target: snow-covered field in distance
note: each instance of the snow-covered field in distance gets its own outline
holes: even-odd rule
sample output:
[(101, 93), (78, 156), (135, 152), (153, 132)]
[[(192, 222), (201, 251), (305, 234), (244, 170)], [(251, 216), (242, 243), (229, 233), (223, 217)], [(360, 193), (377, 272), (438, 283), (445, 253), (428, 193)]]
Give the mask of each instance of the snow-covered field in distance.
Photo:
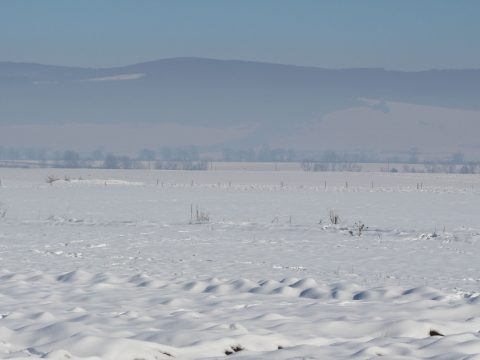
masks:
[[(218, 359), (227, 357), (249, 359), (368, 359), (383, 356), (390, 359), (480, 359), (480, 176), (468, 175), (364, 173), (253, 172), (209, 171), (204, 172), (68, 169), (0, 169), (0, 358), (107, 359)], [(191, 223), (191, 206), (209, 214), (209, 222)], [(339, 225), (331, 225), (328, 212), (333, 208), (340, 217)], [(47, 176), (68, 177), (47, 185)], [(366, 224), (360, 237), (358, 224)]]

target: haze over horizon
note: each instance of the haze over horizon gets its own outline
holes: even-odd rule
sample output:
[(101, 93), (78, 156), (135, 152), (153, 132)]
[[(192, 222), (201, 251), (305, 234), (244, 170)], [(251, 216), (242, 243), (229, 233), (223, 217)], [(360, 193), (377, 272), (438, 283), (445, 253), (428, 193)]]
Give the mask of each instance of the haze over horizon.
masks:
[(258, 149), (264, 146), (308, 152), (334, 151), (379, 156), (406, 156), (414, 148), (427, 159), (444, 159), (460, 153), (470, 160), (480, 159), (480, 143), (476, 136), (480, 130), (480, 24), (477, 20), (480, 2), (473, 0), (436, 0), (387, 2), (379, 0), (355, 1), (273, 0), (137, 1), (117, 0), (69, 2), (53, 0), (39, 2), (24, 0), (4, 0), (0, 4), (0, 147), (35, 147), (61, 150), (90, 151), (102, 147), (112, 151), (132, 154), (146, 148), (195, 146), (209, 152), (225, 149)]
[(347, 68), (370, 67), (394, 70), (410, 70), (480, 68), (480, 26), (476, 18), (480, 10), (480, 2), (473, 0), (448, 1), (436, 0), (387, 2), (379, 0), (358, 1), (272, 0), (256, 1), (248, 0), (239, 2), (214, 0), (196, 1), (135, 1), (117, 0), (70, 2), (51, 0), (39, 2), (24, 0), (3, 0), (0, 5), (0, 61), (22, 62), (85, 67), (109, 67), (124, 66), (162, 58), (194, 57), (243, 60), (329, 68)]
[(430, 68), (409, 70), (407, 69), (391, 69), (380, 66), (360, 66), (338, 67), (325, 67), (321, 66), (286, 63), (248, 59), (224, 58), (203, 57), (197, 56), (174, 56), (172, 57), (167, 57), (151, 59), (146, 59), (142, 61), (112, 66), (100, 66), (78, 65), (68, 65), (57, 63), (47, 63), (28, 61), (20, 61), (0, 60), (1, 63), (37, 65), (53, 67), (76, 68), (90, 70), (102, 70), (115, 69), (163, 61), (187, 59), (210, 60), (214, 61), (237, 62), (253, 63), (273, 65), (288, 66), (303, 68), (315, 68), (325, 70), (354, 70), (359, 69), (380, 70), (415, 73), (442, 70), (480, 70), (480, 65), (477, 67), (455, 68)]

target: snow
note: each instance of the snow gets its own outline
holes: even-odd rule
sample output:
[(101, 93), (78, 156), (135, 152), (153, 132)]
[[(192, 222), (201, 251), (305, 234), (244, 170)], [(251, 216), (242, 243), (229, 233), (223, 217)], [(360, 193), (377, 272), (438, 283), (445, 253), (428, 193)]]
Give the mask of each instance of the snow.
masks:
[(290, 133), (273, 136), (268, 144), (272, 147), (291, 148), (310, 150), (327, 151), (332, 148), (341, 151), (359, 153), (377, 153), (408, 156), (409, 149), (415, 148), (421, 153), (424, 160), (449, 159), (453, 154), (460, 152), (472, 160), (477, 159), (480, 154), (477, 140), (479, 111), (411, 103), (359, 98), (364, 104), (354, 107), (333, 111), (320, 118), (313, 120), (309, 126), (304, 126)]
[(123, 74), (108, 76), (93, 78), (88, 79), (82, 81), (91, 81), (95, 82), (100, 81), (122, 81), (135, 80), (143, 78), (147, 74), (143, 73), (133, 73), (129, 74)]
[[(208, 171), (209, 172), (92, 170), (0, 170), (0, 209), (6, 209), (0, 224), (0, 358), (105, 359), (221, 359), (227, 357), (249, 359), (372, 359), (381, 356), (392, 359), (480, 359), (480, 222), (480, 177), (473, 175)], [(189, 218), (192, 205), (209, 214), (210, 222), (197, 223)], [(327, 215), (332, 208), (340, 215), (340, 224), (332, 225)], [(63, 179), (50, 184), (44, 180), (51, 175)], [(360, 237), (355, 222), (367, 225)]]

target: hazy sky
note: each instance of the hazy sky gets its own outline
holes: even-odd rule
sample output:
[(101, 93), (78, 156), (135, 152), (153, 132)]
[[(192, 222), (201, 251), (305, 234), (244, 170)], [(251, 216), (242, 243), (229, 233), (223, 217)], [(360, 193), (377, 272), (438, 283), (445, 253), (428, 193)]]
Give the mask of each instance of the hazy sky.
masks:
[(241, 59), (336, 68), (343, 67), (384, 67), (388, 69), (415, 70), (435, 68), (480, 68), (480, 0), (329, 0), (164, 0), (0, 0), (0, 61), (16, 61), (85, 66), (116, 66), (169, 57), (192, 56), (225, 59)]

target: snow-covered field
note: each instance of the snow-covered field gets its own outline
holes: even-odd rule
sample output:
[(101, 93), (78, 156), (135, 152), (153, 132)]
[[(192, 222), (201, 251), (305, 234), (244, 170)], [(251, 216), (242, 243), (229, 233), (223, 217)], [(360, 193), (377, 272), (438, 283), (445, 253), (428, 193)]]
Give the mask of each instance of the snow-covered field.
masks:
[[(167, 359), (368, 359), (382, 356), (389, 359), (480, 359), (480, 176), (470, 175), (211, 171), (207, 172), (74, 170), (22, 170), (0, 169), (0, 358), (23, 358), (140, 360)], [(191, 206), (209, 214), (209, 221), (191, 224)], [(333, 210), (341, 217), (338, 225), (331, 225), (328, 211)], [(46, 184), (47, 175), (70, 178)], [(359, 237), (359, 224), (366, 224)]]

